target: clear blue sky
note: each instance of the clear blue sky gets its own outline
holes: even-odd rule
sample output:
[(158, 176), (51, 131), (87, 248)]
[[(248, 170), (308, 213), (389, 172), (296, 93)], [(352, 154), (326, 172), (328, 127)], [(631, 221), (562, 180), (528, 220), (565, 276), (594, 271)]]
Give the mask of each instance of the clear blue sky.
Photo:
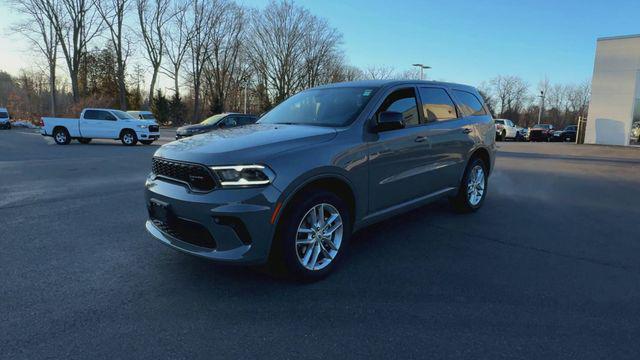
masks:
[[(430, 79), (453, 81), (477, 85), (499, 74), (518, 75), (534, 86), (546, 76), (552, 82), (575, 83), (591, 79), (597, 37), (640, 33), (640, 0), (610, 0), (604, 1), (552, 0), (497, 0), (493, 1), (471, 0), (441, 1), (422, 0), (296, 0), (297, 4), (307, 7), (312, 13), (325, 18), (344, 35), (344, 48), (348, 61), (356, 66), (389, 65), (400, 71), (408, 70), (412, 63), (420, 62), (434, 67), (427, 73)], [(29, 60), (28, 43), (17, 36), (11, 36), (10, 21), (0, 24), (0, 69), (16, 74), (20, 68), (34, 66), (34, 62)], [(263, 7), (268, 0), (237, 0), (241, 3), (254, 7)], [(12, 20), (17, 18), (5, 0), (0, 0), (0, 5)]]
[[(476, 85), (499, 74), (519, 75), (534, 86), (547, 75), (552, 82), (580, 82), (591, 78), (597, 37), (640, 33), (640, 0), (579, 1), (575, 0), (512, 0), (483, 1), (479, 0), (435, 1), (407, 0), (297, 0), (297, 4), (305, 6), (315, 14), (326, 18), (344, 34), (344, 48), (351, 63), (362, 67), (378, 64), (388, 64), (399, 70), (409, 69), (411, 63), (419, 62), (433, 66), (428, 75), (433, 79), (461, 82)], [(245, 4), (258, 7), (264, 5), (265, 1), (243, 0)]]

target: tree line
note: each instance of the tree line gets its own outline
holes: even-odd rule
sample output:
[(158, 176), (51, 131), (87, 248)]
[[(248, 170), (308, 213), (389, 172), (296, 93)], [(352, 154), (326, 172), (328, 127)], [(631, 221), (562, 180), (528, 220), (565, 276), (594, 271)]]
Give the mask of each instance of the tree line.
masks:
[[(38, 70), (24, 70), (14, 77), (0, 71), (0, 101), (4, 100), (15, 115), (25, 118), (36, 118), (43, 115), (60, 116), (75, 116), (83, 107), (113, 107), (125, 110), (152, 109), (159, 121), (176, 125), (186, 122), (196, 122), (208, 115), (228, 111), (262, 113), (300, 90), (326, 83), (364, 79), (419, 78), (417, 69), (400, 72), (385, 66), (372, 66), (362, 70), (347, 63), (342, 46), (342, 34), (324, 19), (287, 0), (273, 0), (260, 10), (243, 6), (231, 0), (74, 0), (9, 0), (14, 9), (22, 13), (25, 20), (14, 29), (29, 40), (45, 66)], [(517, 77), (497, 77), (483, 87), (489, 105), (503, 116), (518, 122), (528, 122), (536, 106), (529, 92), (529, 86)], [(561, 122), (569, 122), (570, 114), (586, 112), (583, 107), (576, 108), (578, 100), (577, 88), (552, 86), (548, 97), (553, 106), (546, 112)], [(160, 75), (172, 82), (167, 95), (157, 86)]]

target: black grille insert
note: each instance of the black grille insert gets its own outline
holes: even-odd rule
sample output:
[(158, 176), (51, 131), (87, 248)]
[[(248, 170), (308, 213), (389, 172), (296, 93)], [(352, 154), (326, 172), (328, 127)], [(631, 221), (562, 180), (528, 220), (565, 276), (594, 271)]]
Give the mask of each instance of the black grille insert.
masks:
[(210, 232), (205, 227), (198, 223), (189, 221), (179, 218), (175, 218), (168, 222), (164, 222), (158, 219), (154, 219), (152, 214), (152, 220), (155, 226), (163, 232), (177, 239), (194, 245), (211, 249), (216, 249), (216, 243)]
[(201, 192), (208, 192), (214, 190), (216, 187), (216, 182), (211, 173), (205, 166), (196, 164), (181, 162), (159, 158), (153, 158), (152, 163), (152, 171), (156, 176), (187, 184), (192, 191)]
[(149, 132), (158, 132), (159, 130), (159, 126), (155, 125), (150, 125), (149, 128)]

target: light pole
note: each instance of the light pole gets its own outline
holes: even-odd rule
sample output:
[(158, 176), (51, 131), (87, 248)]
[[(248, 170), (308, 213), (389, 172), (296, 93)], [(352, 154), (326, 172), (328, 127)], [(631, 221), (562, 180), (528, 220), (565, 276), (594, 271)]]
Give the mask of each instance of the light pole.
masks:
[(247, 114), (247, 94), (248, 82), (245, 82), (244, 91), (244, 114)]
[(415, 63), (417, 64), (412, 64), (412, 66), (419, 67), (420, 69), (420, 80), (423, 80), (424, 78), (423, 73), (424, 69), (431, 69), (431, 67), (429, 66), (423, 65), (425, 64)]
[(541, 98), (540, 105), (539, 109), (538, 120), (537, 124), (539, 125), (541, 123), (541, 119), (544, 105), (544, 101), (545, 97), (544, 91), (540, 91), (540, 93), (539, 97)]

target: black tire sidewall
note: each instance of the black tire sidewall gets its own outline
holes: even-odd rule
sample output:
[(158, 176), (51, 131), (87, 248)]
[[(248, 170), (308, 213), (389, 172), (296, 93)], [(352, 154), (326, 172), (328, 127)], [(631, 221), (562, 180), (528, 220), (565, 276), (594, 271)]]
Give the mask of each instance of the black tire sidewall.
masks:
[[(276, 236), (273, 250), (277, 251), (276, 255), (277, 261), (282, 261), (286, 272), (296, 280), (305, 281), (317, 281), (327, 276), (340, 262), (344, 257), (347, 251), (352, 229), (351, 219), (348, 207), (344, 201), (334, 193), (324, 190), (306, 192), (301, 196), (297, 196), (292, 201), (283, 217)], [(297, 257), (295, 241), (299, 224), (306, 213), (313, 207), (321, 203), (328, 203), (335, 207), (339, 212), (342, 218), (343, 224), (343, 238), (338, 252), (336, 256), (330, 264), (321, 270), (312, 271), (305, 268), (299, 261)]]
[[(467, 213), (474, 212), (481, 208), (486, 198), (488, 187), (488, 180), (487, 165), (484, 161), (477, 157), (473, 157), (469, 162), (465, 170), (457, 195), (453, 198), (451, 198), (452, 204), (456, 211), (462, 213)], [(484, 191), (481, 199), (479, 203), (473, 206), (469, 201), (469, 198), (467, 192), (467, 185), (471, 170), (477, 165), (480, 165), (484, 172)]]

